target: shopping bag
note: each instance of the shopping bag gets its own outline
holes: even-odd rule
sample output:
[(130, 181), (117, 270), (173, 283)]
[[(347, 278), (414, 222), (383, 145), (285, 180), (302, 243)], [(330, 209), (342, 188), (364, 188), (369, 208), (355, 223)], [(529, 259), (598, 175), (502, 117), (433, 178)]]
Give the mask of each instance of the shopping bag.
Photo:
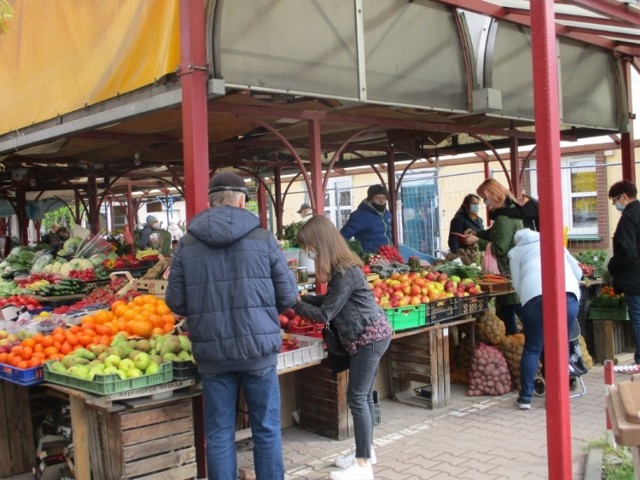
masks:
[(492, 242), (487, 243), (482, 262), (482, 270), (487, 273), (497, 274), (501, 274), (498, 263), (497, 259), (492, 252), (491, 248)]

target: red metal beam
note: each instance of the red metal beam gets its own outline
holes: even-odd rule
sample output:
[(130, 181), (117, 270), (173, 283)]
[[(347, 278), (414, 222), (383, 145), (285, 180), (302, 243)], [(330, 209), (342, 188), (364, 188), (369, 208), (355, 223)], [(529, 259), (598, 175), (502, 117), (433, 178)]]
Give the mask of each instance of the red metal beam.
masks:
[(538, 156), (546, 160), (538, 164), (538, 185), (540, 209), (546, 213), (545, 221), (541, 226), (542, 285), (545, 364), (555, 366), (545, 370), (545, 380), (548, 386), (546, 401), (548, 471), (550, 480), (563, 480), (572, 478), (572, 461), (568, 377), (568, 340), (563, 248), (562, 199), (560, 172), (559, 103), (556, 41), (553, 0), (538, 0), (531, 3), (532, 37), (532, 53), (534, 89), (534, 105)]
[[(208, 69), (206, 63), (205, 30), (204, 2), (185, 0), (180, 0), (180, 8), (181, 65), (179, 69), (182, 91), (182, 116), (185, 188), (185, 197), (188, 221), (199, 212), (208, 207), (209, 158), (207, 116), (207, 89)], [(206, 476), (206, 468), (198, 466), (198, 477)], [(201, 470), (205, 471), (203, 476)]]
[(614, 0), (568, 0), (560, 3), (564, 3), (578, 6), (592, 12), (611, 19), (617, 20), (629, 26), (636, 27), (640, 27), (640, 12), (631, 8), (624, 3)]
[[(413, 120), (389, 119), (331, 112), (304, 110), (292, 110), (280, 107), (244, 105), (231, 104), (222, 102), (209, 102), (209, 111), (216, 113), (229, 113), (241, 116), (277, 118), (285, 118), (311, 120), (313, 119), (336, 123), (357, 124), (387, 128), (410, 129), (425, 131), (450, 133), (454, 134), (461, 133), (507, 137), (515, 137), (529, 139), (535, 139), (535, 133), (517, 130), (512, 128), (508, 129), (490, 128), (467, 126), (451, 123), (444, 123), (424, 122)], [(576, 137), (569, 135), (562, 135), (562, 139), (566, 141), (575, 141)]]

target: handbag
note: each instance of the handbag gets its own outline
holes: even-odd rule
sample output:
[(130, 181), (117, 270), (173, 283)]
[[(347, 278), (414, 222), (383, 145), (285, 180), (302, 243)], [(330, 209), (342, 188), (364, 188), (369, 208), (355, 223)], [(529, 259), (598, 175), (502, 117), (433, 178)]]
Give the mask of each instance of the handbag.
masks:
[(486, 246), (481, 266), (483, 271), (487, 273), (496, 274), (501, 274), (498, 263), (497, 259), (492, 252), (491, 247), (491, 241)]
[(322, 331), (323, 340), (327, 348), (327, 352), (334, 355), (339, 356), (349, 356), (340, 339), (337, 330), (330, 320), (325, 326), (325, 327)]

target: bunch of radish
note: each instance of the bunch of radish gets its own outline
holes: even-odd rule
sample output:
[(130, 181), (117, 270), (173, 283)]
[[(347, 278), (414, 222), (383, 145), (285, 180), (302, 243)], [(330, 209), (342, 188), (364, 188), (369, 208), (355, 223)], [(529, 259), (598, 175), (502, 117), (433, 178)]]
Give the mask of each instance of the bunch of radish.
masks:
[(483, 343), (479, 343), (479, 345), (474, 351), (469, 374), (469, 384), (467, 395), (471, 396), (494, 395), (502, 395), (512, 390), (511, 379), (505, 358), (498, 350)]

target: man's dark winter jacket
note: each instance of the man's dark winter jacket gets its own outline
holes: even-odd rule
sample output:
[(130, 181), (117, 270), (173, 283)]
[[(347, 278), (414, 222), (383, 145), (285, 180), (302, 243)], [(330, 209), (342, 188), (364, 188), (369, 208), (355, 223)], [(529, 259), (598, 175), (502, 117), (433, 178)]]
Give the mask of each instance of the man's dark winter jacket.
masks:
[(608, 269), (613, 278), (613, 285), (616, 292), (631, 295), (640, 295), (640, 201), (636, 200), (628, 204), (622, 213), (613, 237), (613, 255), (608, 265)]
[(253, 214), (241, 208), (222, 206), (206, 210), (194, 218), (186, 235), (181, 239), (172, 263), (166, 295), (166, 303), (177, 314), (186, 316), (195, 359), (200, 373), (215, 374), (223, 372), (256, 370), (276, 365), (281, 345), (281, 336), (278, 314), (295, 304), (298, 293), (295, 279), (275, 238), (270, 232), (259, 227), (259, 221)]
[(343, 227), (340, 232), (345, 239), (349, 240), (353, 237), (359, 241), (364, 251), (368, 253), (376, 253), (382, 245), (392, 245), (391, 213), (386, 208), (383, 212), (379, 212), (365, 199), (350, 216), (348, 221)]
[(469, 229), (473, 230), (475, 232), (482, 231), (484, 227), (482, 218), (476, 216), (474, 220), (464, 208), (460, 208), (451, 221), (450, 226), (450, 232), (448, 243), (451, 252), (455, 252), (464, 246), (460, 244), (459, 238), (451, 233), (458, 233), (462, 234)]

